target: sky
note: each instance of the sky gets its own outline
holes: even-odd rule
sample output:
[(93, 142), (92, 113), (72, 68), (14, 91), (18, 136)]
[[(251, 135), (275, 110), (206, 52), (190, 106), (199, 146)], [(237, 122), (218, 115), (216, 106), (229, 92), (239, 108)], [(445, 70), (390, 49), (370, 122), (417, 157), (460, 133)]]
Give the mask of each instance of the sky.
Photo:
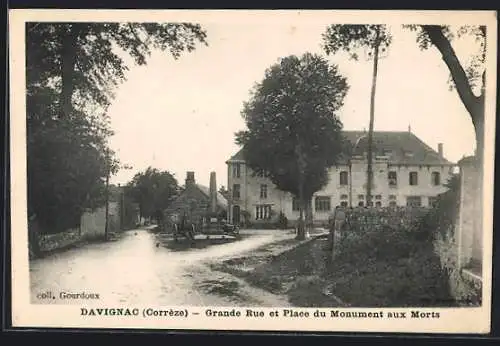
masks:
[[(325, 56), (332, 63), (338, 65), (340, 73), (347, 78), (350, 88), (339, 116), (346, 130), (359, 130), (368, 129), (370, 103), (370, 93), (373, 62), (363, 58), (358, 61), (352, 61), (342, 54), (328, 58), (321, 49), (322, 34), (331, 22), (321, 21), (294, 22), (290, 24), (274, 21), (235, 21), (231, 22), (200, 22), (207, 33), (208, 47), (200, 46), (193, 52), (184, 54), (176, 61), (168, 53), (159, 51), (152, 54), (146, 66), (136, 67), (128, 58), (129, 69), (126, 81), (116, 91), (116, 97), (108, 112), (115, 135), (110, 140), (110, 144), (122, 162), (133, 168), (120, 171), (112, 178), (112, 182), (125, 184), (137, 173), (150, 166), (173, 173), (180, 184), (184, 184), (186, 171), (194, 171), (197, 182), (208, 186), (210, 172), (216, 172), (218, 186), (227, 186), (227, 169), (225, 161), (239, 149), (234, 140), (234, 133), (245, 128), (241, 113), (243, 102), (248, 100), (252, 86), (263, 79), (265, 70), (282, 57), (310, 52)], [(391, 26), (393, 41), (390, 49), (379, 62), (375, 108), (374, 131), (408, 131), (409, 127), (414, 134), (436, 150), (439, 143), (443, 143), (445, 157), (454, 162), (474, 152), (475, 138), (471, 120), (455, 90), (449, 91), (449, 73), (437, 50), (433, 47), (422, 52), (415, 43), (415, 33)], [(470, 55), (470, 44), (454, 45), (459, 57), (464, 63)]]

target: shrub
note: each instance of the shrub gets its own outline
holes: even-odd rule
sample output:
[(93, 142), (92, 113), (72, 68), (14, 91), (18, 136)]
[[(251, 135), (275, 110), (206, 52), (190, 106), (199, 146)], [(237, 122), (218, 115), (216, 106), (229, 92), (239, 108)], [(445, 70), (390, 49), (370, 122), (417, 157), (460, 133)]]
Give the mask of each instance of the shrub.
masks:
[(281, 211), (279, 215), (277, 224), (278, 228), (283, 229), (287, 229), (288, 227), (288, 220), (284, 213)]

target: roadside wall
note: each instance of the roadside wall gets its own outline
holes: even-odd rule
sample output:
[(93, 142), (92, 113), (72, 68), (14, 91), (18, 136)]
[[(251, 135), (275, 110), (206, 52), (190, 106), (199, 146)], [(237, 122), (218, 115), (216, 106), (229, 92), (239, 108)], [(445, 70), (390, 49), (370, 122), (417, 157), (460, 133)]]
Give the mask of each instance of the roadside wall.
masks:
[[(39, 237), (40, 251), (45, 252), (69, 246), (83, 240), (90, 240), (103, 239), (105, 232), (105, 207), (102, 207), (92, 212), (87, 212), (82, 215), (81, 219), (81, 223), (79, 228), (70, 229), (64, 232), (54, 234), (42, 235)], [(109, 207), (108, 232), (112, 233), (120, 231), (120, 207), (119, 202), (110, 202)]]

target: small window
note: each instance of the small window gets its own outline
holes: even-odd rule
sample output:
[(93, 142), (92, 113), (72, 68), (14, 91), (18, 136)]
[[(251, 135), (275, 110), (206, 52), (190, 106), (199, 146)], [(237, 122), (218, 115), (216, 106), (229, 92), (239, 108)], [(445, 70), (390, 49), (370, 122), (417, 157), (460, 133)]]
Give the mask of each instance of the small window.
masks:
[(341, 202), (340, 206), (344, 208), (348, 206), (348, 202), (346, 201), (341, 201)]
[(407, 206), (412, 207), (420, 207), (422, 204), (422, 200), (420, 196), (408, 196), (407, 199)]
[(376, 203), (376, 207), (381, 207), (382, 206), (382, 202), (381, 201), (377, 201)]
[(260, 198), (262, 199), (266, 199), (267, 197), (267, 185), (263, 184), (262, 183), (260, 190)]
[(364, 200), (364, 195), (360, 194), (359, 196), (358, 194), (358, 199), (360, 200)]
[(441, 185), (441, 181), (440, 174), (439, 172), (432, 172), (432, 183), (434, 186), (438, 186)]
[(390, 201), (389, 204), (390, 207), (396, 207), (397, 205), (396, 201)]
[(437, 203), (437, 197), (430, 197), (428, 198), (429, 206), (429, 207), (433, 207), (432, 208), (436, 207)]
[(239, 199), (241, 197), (240, 190), (240, 184), (234, 184), (233, 187), (233, 198), (235, 199)]
[(396, 200), (396, 195), (389, 195), (389, 200)]
[(397, 186), (397, 172), (393, 171), (389, 171), (388, 174), (388, 178), (389, 186), (393, 186), (391, 187)]
[(364, 206), (364, 202), (363, 201), (359, 201), (358, 204), (359, 207), (363, 207)]
[(340, 185), (348, 185), (348, 172), (344, 171), (341, 171), (340, 174)]
[(331, 209), (331, 201), (330, 197), (326, 196), (319, 196), (315, 198), (315, 210), (318, 211), (330, 211)]
[(295, 196), (292, 201), (292, 210), (295, 211), (299, 211), (300, 209), (300, 205), (299, 201)]
[(237, 163), (233, 164), (233, 177), (236, 178), (240, 178), (241, 172), (241, 165), (240, 163)]
[(271, 217), (271, 206), (269, 205), (260, 205), (256, 206), (256, 220), (263, 220), (270, 219)]
[(418, 172), (417, 172), (414, 171), (409, 173), (409, 185), (414, 186), (418, 185)]
[(343, 194), (339, 197), (343, 200), (348, 199), (348, 195), (347, 194)]
[(376, 195), (375, 198), (377, 200), (381, 200), (382, 198), (382, 196), (380, 195)]

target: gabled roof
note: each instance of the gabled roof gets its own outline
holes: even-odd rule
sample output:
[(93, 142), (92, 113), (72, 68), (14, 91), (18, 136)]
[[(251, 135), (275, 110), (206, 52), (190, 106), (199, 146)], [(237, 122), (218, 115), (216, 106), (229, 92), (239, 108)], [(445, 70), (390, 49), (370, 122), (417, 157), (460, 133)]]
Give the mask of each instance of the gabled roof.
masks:
[[(228, 202), (226, 198), (219, 192), (217, 192), (217, 204), (222, 208), (227, 209), (228, 205)], [(210, 190), (209, 188), (205, 186), (200, 184), (196, 184), (196, 187), (204, 194), (208, 197), (210, 197)]]
[[(375, 156), (387, 156), (389, 164), (410, 164), (433, 165), (452, 165), (453, 163), (442, 157), (433, 149), (421, 140), (410, 131), (373, 131), (373, 152)], [(362, 131), (343, 131), (344, 136), (350, 144), (353, 155), (362, 155), (367, 152), (368, 142), (368, 132)], [(228, 161), (244, 161), (243, 149), (240, 149), (237, 153), (232, 156)], [(349, 155), (346, 153), (339, 161), (339, 163), (347, 161)]]
[[(453, 163), (442, 157), (437, 152), (417, 137), (416, 135), (409, 131), (403, 131), (399, 132), (393, 131), (373, 131), (373, 154), (381, 156), (388, 156), (389, 163), (400, 164), (438, 164), (449, 165)], [(344, 131), (344, 135), (354, 148), (353, 155), (361, 155), (368, 150), (368, 133), (363, 131)]]
[(228, 161), (227, 162), (244, 161), (245, 159), (244, 160), (243, 148), (241, 148), (237, 153), (230, 157)]

